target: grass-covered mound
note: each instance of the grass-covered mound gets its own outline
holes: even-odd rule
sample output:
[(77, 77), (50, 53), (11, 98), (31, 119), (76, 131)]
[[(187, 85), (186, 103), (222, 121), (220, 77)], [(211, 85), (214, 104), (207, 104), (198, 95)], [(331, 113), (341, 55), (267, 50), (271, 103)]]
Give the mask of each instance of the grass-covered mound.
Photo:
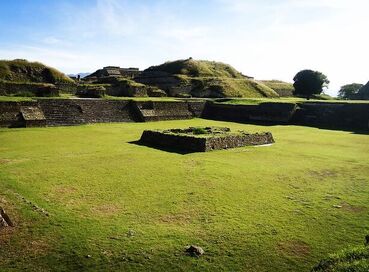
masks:
[(58, 83), (74, 83), (74, 81), (64, 74), (54, 68), (49, 67), (41, 63), (37, 62), (30, 62), (26, 60), (20, 59), (13, 60), (0, 60), (0, 80), (15, 82), (30, 83), (28, 82), (37, 83), (49, 83), (53, 84)]
[[(190, 95), (196, 97), (277, 97), (278, 95), (274, 90), (262, 83), (254, 80), (243, 75), (230, 65), (219, 62), (200, 60), (195, 60), (191, 58), (184, 60), (178, 60), (151, 67), (145, 70), (141, 77), (145, 79), (141, 83), (157, 86), (166, 91), (169, 95), (174, 96)], [(162, 79), (166, 76), (176, 78), (166, 81)]]
[(286, 97), (292, 97), (293, 95), (294, 88), (292, 83), (285, 82), (277, 80), (263, 80), (259, 82), (267, 86), (275, 91), (279, 96)]
[(240, 78), (244, 78), (244, 76), (234, 68), (230, 65), (219, 62), (202, 60), (196, 60), (189, 58), (190, 59), (166, 62), (163, 64), (156, 66), (152, 66), (146, 70), (153, 71), (157, 71), (166, 72), (170, 74), (177, 74), (186, 75), (192, 77), (217, 77)]
[(121, 97), (147, 97), (145, 96), (154, 97), (161, 97), (166, 96), (166, 93), (156, 87), (147, 85), (140, 83), (128, 78), (122, 77), (102, 77), (92, 83), (87, 85), (103, 85), (107, 90), (107, 94), (114, 96)]
[(332, 254), (327, 258), (323, 260), (317, 265), (313, 269), (312, 271), (319, 272), (345, 272), (343, 271), (360, 272), (369, 271), (369, 247), (359, 246), (361, 247), (355, 247), (346, 249), (334, 254)]

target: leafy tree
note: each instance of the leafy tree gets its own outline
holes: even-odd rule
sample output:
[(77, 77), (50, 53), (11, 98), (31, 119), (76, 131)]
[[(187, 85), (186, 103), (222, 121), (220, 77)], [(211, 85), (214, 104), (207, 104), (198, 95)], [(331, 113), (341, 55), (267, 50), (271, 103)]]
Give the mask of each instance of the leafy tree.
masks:
[(295, 87), (294, 95), (306, 97), (308, 99), (313, 95), (317, 95), (321, 93), (323, 91), (323, 87), (327, 87), (329, 83), (327, 76), (322, 73), (318, 71), (308, 70), (303, 70), (299, 72), (298, 72), (293, 79), (294, 81), (294, 89)]
[(360, 88), (358, 92), (358, 99), (367, 100), (369, 100), (369, 81), (368, 83)]
[(348, 84), (341, 87), (338, 93), (338, 97), (341, 99), (358, 99), (358, 94), (359, 90), (363, 85), (364, 84), (355, 83), (351, 83), (353, 84)]

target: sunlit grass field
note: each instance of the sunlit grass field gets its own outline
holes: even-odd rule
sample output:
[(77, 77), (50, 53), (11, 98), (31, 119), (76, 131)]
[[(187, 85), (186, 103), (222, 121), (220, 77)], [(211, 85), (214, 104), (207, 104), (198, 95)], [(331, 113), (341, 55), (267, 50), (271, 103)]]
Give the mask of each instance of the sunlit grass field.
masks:
[[(193, 119), (194, 120), (142, 123), (98, 124), (72, 127), (0, 129), (0, 204), (15, 222), (16, 227), (0, 230), (0, 271), (256, 271), (308, 271), (321, 259), (331, 253), (350, 245), (361, 245), (364, 237), (369, 231), (369, 135), (297, 126), (261, 126)], [(181, 154), (168, 152), (134, 144), (144, 129), (184, 128), (189, 126), (227, 126), (233, 130), (260, 131), (272, 131), (276, 142), (273, 146), (249, 147), (203, 153)], [(183, 250), (190, 244), (200, 245), (206, 253), (199, 258), (188, 257)]]

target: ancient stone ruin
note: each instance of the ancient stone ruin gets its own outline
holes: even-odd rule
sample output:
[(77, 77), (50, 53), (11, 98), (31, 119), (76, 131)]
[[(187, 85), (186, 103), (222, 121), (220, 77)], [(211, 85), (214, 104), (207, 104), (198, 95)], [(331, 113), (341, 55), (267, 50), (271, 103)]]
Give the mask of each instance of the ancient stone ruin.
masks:
[(190, 152), (205, 152), (215, 150), (226, 149), (238, 147), (260, 145), (270, 144), (274, 143), (273, 135), (269, 132), (257, 133), (252, 134), (244, 131), (231, 132), (229, 128), (223, 127), (192, 127), (185, 129), (155, 130), (145, 130), (142, 135), (139, 142), (142, 144), (159, 148), (165, 148)]
[(87, 81), (95, 80), (99, 78), (106, 77), (120, 77), (122, 76), (128, 78), (133, 78), (139, 75), (142, 72), (137, 68), (122, 68), (118, 66), (106, 66), (85, 77), (84, 80)]
[(4, 227), (9, 227), (10, 225), (10, 227), (14, 226), (13, 223), (10, 218), (4, 210), (0, 207), (0, 229)]

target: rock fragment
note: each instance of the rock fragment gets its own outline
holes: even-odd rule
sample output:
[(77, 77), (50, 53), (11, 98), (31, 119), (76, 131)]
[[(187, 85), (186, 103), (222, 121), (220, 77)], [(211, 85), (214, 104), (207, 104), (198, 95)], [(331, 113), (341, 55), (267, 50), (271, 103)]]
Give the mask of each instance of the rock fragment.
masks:
[(205, 253), (203, 249), (200, 247), (195, 245), (191, 245), (186, 248), (186, 251), (190, 256), (195, 257), (199, 257)]
[(4, 209), (0, 207), (0, 228), (3, 227), (9, 227), (7, 226), (13, 227), (14, 225), (10, 218), (4, 210)]

